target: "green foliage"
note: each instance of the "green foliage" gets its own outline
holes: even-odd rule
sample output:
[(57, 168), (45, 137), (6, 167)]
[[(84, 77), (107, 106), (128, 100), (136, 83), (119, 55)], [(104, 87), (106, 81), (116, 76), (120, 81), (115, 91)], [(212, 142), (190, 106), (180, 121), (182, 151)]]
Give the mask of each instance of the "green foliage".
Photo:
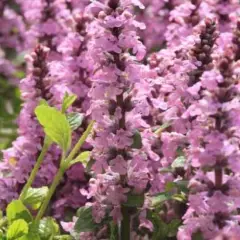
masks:
[(63, 151), (67, 152), (71, 145), (71, 129), (67, 119), (65, 115), (56, 109), (55, 108), (44, 105), (39, 105), (35, 110), (36, 115), (38, 119), (38, 120), (43, 127), (46, 135), (54, 142), (58, 144), (63, 150)]
[(180, 225), (181, 225), (181, 221), (178, 219), (174, 219), (172, 220), (168, 223), (164, 222), (158, 214), (154, 211), (149, 210), (148, 213), (148, 219), (153, 223), (154, 229), (151, 238), (153, 240), (165, 240), (169, 238), (169, 237), (173, 237), (177, 235), (176, 234)]
[(165, 123), (160, 126), (156, 129), (155, 130), (155, 134), (159, 135), (165, 130), (172, 125), (170, 124), (172, 123), (168, 122), (166, 123)]
[[(50, 107), (46, 101), (42, 100), (39, 105), (35, 110), (36, 115), (40, 123), (44, 128), (46, 135), (43, 148), (28, 181), (25, 186), (26, 190), (24, 194), (20, 194), (20, 199), (12, 201), (7, 207), (6, 212), (6, 216), (2, 216), (4, 212), (0, 211), (0, 240), (67, 240), (71, 240), (72, 238), (69, 234), (61, 235), (59, 226), (54, 218), (49, 217), (43, 218), (49, 202), (68, 167), (76, 163), (80, 162), (87, 165), (90, 157), (90, 152), (88, 151), (83, 152), (74, 159), (75, 155), (79, 152), (82, 145), (92, 130), (94, 122), (92, 121), (77, 143), (67, 157), (66, 155), (71, 145), (71, 134), (72, 132), (70, 124), (72, 125), (72, 129), (76, 129), (82, 122), (82, 115), (72, 114), (70, 119), (63, 113), (52, 107)], [(36, 176), (37, 172), (41, 165), (48, 148), (52, 143), (52, 140), (62, 148), (62, 159), (57, 173), (50, 188), (44, 186), (40, 188), (32, 188), (30, 187)], [(90, 208), (81, 208), (78, 212), (79, 218), (76, 225), (80, 232), (92, 230), (97, 226), (93, 220)], [(64, 107), (65, 111), (69, 107), (73, 100), (71, 96), (70, 98), (66, 100)], [(38, 210), (36, 217), (32, 216), (28, 208), (34, 210)]]
[(128, 194), (127, 199), (127, 201), (123, 204), (124, 206), (133, 207), (142, 207), (144, 202), (144, 195), (142, 194), (143, 195)]
[(78, 233), (92, 231), (95, 229), (96, 229), (97, 225), (94, 221), (92, 215), (92, 208), (90, 207), (82, 207), (78, 209), (77, 213), (78, 219), (74, 227), (75, 231)]
[(70, 95), (67, 93), (66, 92), (63, 100), (62, 109), (63, 114), (71, 105), (72, 105), (77, 98), (77, 96), (75, 95)]
[(10, 240), (14, 240), (19, 238), (27, 234), (28, 232), (28, 225), (24, 220), (20, 219), (19, 219), (15, 221), (9, 226), (7, 233), (7, 239)]
[(48, 240), (52, 239), (60, 233), (59, 227), (55, 220), (54, 219), (50, 217), (46, 217), (46, 218), (41, 219), (39, 224), (38, 231), (39, 235), (41, 239), (42, 240)]
[(27, 205), (32, 207), (34, 209), (38, 209), (47, 195), (48, 193), (48, 187), (44, 186), (45, 187), (37, 188), (29, 188), (26, 194), (26, 195), (23, 200), (23, 203)]
[(184, 168), (186, 160), (186, 158), (184, 156), (180, 156), (176, 158), (171, 165), (171, 166), (173, 169), (178, 168)]
[(7, 215), (7, 219), (9, 223), (10, 223), (16, 220), (21, 219), (25, 220), (28, 223), (32, 221), (32, 216), (28, 209), (25, 207), (21, 200), (13, 200), (7, 207), (7, 211), (6, 209)]
[(30, 223), (29, 223), (28, 227), (29, 229), (28, 233), (19, 239), (20, 240), (41, 240), (41, 239), (38, 232), (38, 224), (34, 222)]
[(134, 135), (133, 136), (133, 143), (131, 147), (132, 148), (137, 149), (141, 149), (142, 147), (142, 140), (141, 133), (139, 131), (135, 131)]
[[(15, 122), (15, 120), (17, 117), (20, 111), (20, 103), (21, 105), (20, 94), (18, 88), (10, 83), (10, 81), (4, 77), (5, 76), (0, 75), (0, 150), (4, 149), (10, 146), (12, 141), (16, 138), (17, 134), (16, 135), (17, 126)], [(1, 158), (1, 154), (0, 152), (0, 156)]]
[(75, 112), (67, 114), (67, 119), (71, 127), (71, 128), (73, 131), (79, 128), (81, 125), (83, 121), (84, 117), (84, 115), (80, 113), (76, 113)]
[(53, 240), (72, 240), (73, 238), (69, 235), (60, 235), (59, 236), (55, 236), (54, 235)]
[(112, 221), (111, 221), (109, 225), (110, 225), (110, 240), (118, 240), (119, 238), (118, 225)]
[(195, 233), (194, 233), (192, 237), (192, 240), (204, 240), (202, 233), (199, 231)]
[(78, 163), (82, 163), (83, 165), (87, 165), (87, 164), (89, 161), (91, 152), (89, 151), (85, 151), (81, 153), (80, 153), (77, 158), (70, 162), (71, 167), (72, 165)]
[(181, 181), (171, 182), (167, 183), (165, 187), (166, 192), (162, 192), (151, 197), (152, 206), (154, 207), (162, 205), (165, 201), (170, 200), (175, 200), (181, 202), (187, 201), (186, 200), (186, 196), (188, 191), (187, 187), (188, 181), (179, 180)]

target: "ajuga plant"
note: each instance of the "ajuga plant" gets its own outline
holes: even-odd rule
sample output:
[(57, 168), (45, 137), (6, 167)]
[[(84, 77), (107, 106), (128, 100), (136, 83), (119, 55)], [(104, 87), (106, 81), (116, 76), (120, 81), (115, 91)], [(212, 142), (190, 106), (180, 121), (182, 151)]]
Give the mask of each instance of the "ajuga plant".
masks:
[(9, 48), (16, 53), (26, 50), (26, 77), (18, 84), (23, 102), (18, 119), (18, 136), (10, 148), (3, 151), (3, 158), (0, 164), (0, 205), (2, 212), (0, 222), (0, 239), (21, 240), (28, 239), (125, 240), (240, 240), (239, 134), (240, 24), (240, 4), (238, 0), (36, 0), (12, 0), (0, 2), (0, 24), (6, 26), (0, 28), (1, 59), (0, 66), (1, 78), (8, 82), (13, 82), (18, 65), (14, 66)]
[[(73, 117), (70, 119), (65, 113), (65, 112), (73, 102), (75, 96), (65, 96), (62, 106), (61, 111), (49, 106), (46, 101), (41, 101), (39, 106), (36, 107), (35, 112), (37, 118), (44, 130), (44, 144), (26, 184), (24, 186), (18, 199), (14, 200), (8, 204), (5, 211), (1, 212), (0, 231), (0, 235), (1, 239), (13, 240), (14, 239), (71, 239), (71, 237), (66, 235), (61, 235), (59, 226), (52, 217), (43, 217), (46, 211), (49, 203), (57, 187), (61, 182), (66, 171), (73, 165), (79, 162), (85, 163), (89, 157), (89, 152), (87, 151), (80, 153), (80, 149), (91, 132), (93, 126), (93, 122), (90, 123), (86, 130), (74, 146), (72, 146), (72, 129), (78, 124), (79, 118)], [(52, 144), (57, 144), (61, 150), (61, 160), (55, 176), (54, 177), (50, 187), (44, 186), (40, 188), (33, 188), (31, 187), (36, 176), (39, 170), (47, 151)]]

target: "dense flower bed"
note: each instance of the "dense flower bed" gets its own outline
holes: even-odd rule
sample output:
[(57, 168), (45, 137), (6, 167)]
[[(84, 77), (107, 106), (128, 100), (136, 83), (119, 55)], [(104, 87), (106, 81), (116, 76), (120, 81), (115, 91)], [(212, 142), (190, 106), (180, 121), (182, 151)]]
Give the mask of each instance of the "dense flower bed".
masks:
[[(30, 211), (37, 225), (44, 214), (53, 217), (61, 226), (61, 232), (66, 233), (62, 238), (45, 238), (40, 234), (37, 239), (94, 239), (179, 240), (235, 240), (240, 239), (240, 147), (240, 4), (238, 0), (36, 0), (20, 0), (10, 1), (2, 0), (0, 6), (0, 80), (20, 88), (22, 104), (18, 119), (18, 136), (10, 148), (4, 150), (0, 168), (0, 206), (4, 214), (13, 200), (22, 201)], [(36, 190), (46, 186), (51, 188), (39, 206), (39, 212), (25, 203), (29, 184)], [(17, 238), (9, 237), (10, 233), (5, 234), (0, 222), (0, 238), (7, 239), (31, 239), (24, 235)], [(71, 126), (71, 144), (66, 148), (62, 144)], [(56, 115), (60, 118), (50, 128), (50, 123)], [(37, 171), (33, 170), (39, 162), (39, 155), (43, 157)], [(19, 81), (19, 71), (24, 72), (25, 77)], [(16, 59), (25, 53), (25, 62)], [(83, 136), (86, 143), (78, 145)], [(65, 160), (76, 164), (64, 165)], [(52, 135), (54, 131), (59, 131), (57, 137)], [(46, 111), (42, 116), (39, 109)], [(54, 114), (47, 120), (48, 113)], [(65, 120), (69, 122), (69, 129), (66, 125)], [(81, 146), (81, 150), (72, 146)], [(62, 129), (57, 128), (60, 123)]]

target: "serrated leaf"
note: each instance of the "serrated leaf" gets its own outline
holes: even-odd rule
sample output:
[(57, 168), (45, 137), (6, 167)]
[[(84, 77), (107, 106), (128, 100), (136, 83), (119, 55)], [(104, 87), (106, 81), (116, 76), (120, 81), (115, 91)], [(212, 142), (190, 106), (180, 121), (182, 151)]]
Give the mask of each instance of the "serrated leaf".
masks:
[(23, 219), (19, 219), (15, 221), (9, 226), (7, 233), (7, 239), (10, 240), (14, 240), (19, 238), (27, 234), (28, 232), (28, 224)]
[(32, 216), (29, 211), (23, 204), (21, 200), (13, 200), (7, 207), (7, 218), (9, 222), (11, 222), (18, 219), (22, 219), (26, 221), (28, 223), (32, 221)]
[(84, 114), (80, 113), (76, 113), (75, 112), (67, 114), (67, 119), (69, 123), (72, 130), (74, 130), (78, 129), (81, 125), (83, 121), (84, 117)]
[(43, 127), (46, 135), (53, 141), (59, 145), (66, 153), (69, 148), (70, 148), (71, 144), (71, 129), (69, 124), (65, 115), (56, 109), (55, 108), (43, 105), (40, 105), (35, 109), (35, 113), (38, 119), (38, 120)]
[(128, 200), (124, 203), (123, 204), (124, 206), (135, 207), (142, 207), (142, 206), (144, 202), (144, 196), (143, 194), (141, 195), (128, 194), (127, 199)]
[(141, 135), (139, 131), (136, 131), (133, 136), (133, 145), (132, 143), (131, 148), (137, 149), (141, 149), (142, 147), (142, 139)]
[(183, 156), (180, 156), (176, 158), (171, 165), (171, 167), (175, 169), (176, 168), (184, 168), (186, 160), (187, 159)]
[(48, 191), (48, 187), (44, 186), (46, 187), (36, 188), (29, 188), (23, 200), (23, 203), (27, 205), (29, 205), (33, 207), (33, 209), (37, 209), (41, 204), (47, 195)]
[(38, 232), (38, 228), (39, 224), (36, 222), (34, 221), (30, 223), (29, 226), (28, 234), (18, 239), (19, 240), (42, 240), (39, 235)]
[(77, 96), (75, 95), (70, 95), (67, 93), (65, 93), (62, 106), (62, 112), (64, 113), (73, 103), (77, 98)]
[(90, 207), (81, 207), (77, 212), (78, 219), (75, 224), (74, 228), (77, 233), (92, 231), (97, 227), (97, 224), (94, 222), (92, 214), (92, 208)]
[(86, 166), (90, 158), (90, 156), (91, 152), (89, 151), (85, 151), (81, 153), (80, 153), (77, 158), (70, 162), (71, 167), (72, 165), (77, 163), (81, 163), (85, 166)]
[(55, 220), (54, 219), (50, 217), (48, 217), (41, 219), (41, 220), (38, 227), (38, 233), (41, 239), (42, 240), (47, 240), (54, 237), (55, 236), (59, 234), (59, 227)]

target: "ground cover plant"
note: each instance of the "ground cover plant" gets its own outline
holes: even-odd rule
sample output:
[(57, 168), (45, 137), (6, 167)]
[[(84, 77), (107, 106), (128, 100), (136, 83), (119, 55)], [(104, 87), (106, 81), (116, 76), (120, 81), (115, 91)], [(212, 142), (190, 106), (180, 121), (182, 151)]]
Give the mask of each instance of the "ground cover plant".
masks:
[(58, 240), (175, 240), (240, 240), (240, 42), (240, 2), (236, 0), (36, 0), (1, 0), (0, 5), (0, 145), (2, 151), (0, 166), (0, 239), (6, 240)]

